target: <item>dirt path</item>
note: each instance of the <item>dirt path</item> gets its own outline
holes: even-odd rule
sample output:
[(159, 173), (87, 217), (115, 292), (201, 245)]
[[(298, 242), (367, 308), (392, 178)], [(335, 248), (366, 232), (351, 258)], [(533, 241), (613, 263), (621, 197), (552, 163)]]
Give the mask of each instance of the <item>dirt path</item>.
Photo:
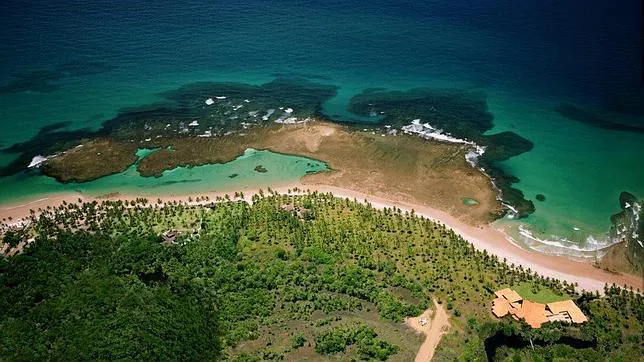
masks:
[[(426, 335), (426, 338), (424, 342), (421, 346), (415, 358), (415, 362), (425, 362), (430, 361), (433, 357), (435, 350), (439, 343), (442, 336), (446, 333), (450, 326), (449, 320), (449, 316), (442, 306), (434, 300), (435, 310), (428, 309), (423, 312), (420, 316), (412, 318), (407, 318), (405, 322), (408, 325), (418, 332)], [(421, 320), (426, 323), (423, 327)]]

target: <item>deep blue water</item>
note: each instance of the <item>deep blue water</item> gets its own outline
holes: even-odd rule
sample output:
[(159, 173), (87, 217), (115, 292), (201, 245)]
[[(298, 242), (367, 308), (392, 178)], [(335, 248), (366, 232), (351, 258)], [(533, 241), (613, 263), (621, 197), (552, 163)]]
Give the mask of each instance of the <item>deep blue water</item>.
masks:
[[(644, 198), (644, 169), (641, 165), (644, 137), (640, 134), (604, 130), (583, 125), (557, 115), (552, 109), (561, 102), (575, 103), (615, 121), (642, 125), (643, 116), (603, 109), (607, 102), (625, 93), (641, 92), (640, 1), (528, 0), (335, 1), (166, 1), (146, 2), (93, 0), (89, 1), (8, 1), (0, 14), (0, 84), (14, 85), (0, 91), (0, 147), (29, 139), (45, 124), (71, 120), (72, 128), (95, 127), (122, 108), (154, 102), (158, 93), (195, 81), (216, 80), (261, 83), (281, 74), (301, 76), (341, 87), (337, 97), (326, 103), (325, 113), (339, 119), (351, 119), (345, 107), (349, 97), (369, 87), (404, 89), (415, 87), (453, 87), (482, 90), (488, 94), (488, 102), (495, 119), (496, 130), (512, 130), (536, 143), (534, 150), (508, 161), (505, 167), (523, 181), (517, 185), (531, 199), (537, 193), (547, 194), (547, 202), (537, 204), (537, 212), (526, 221), (541, 235), (579, 240), (607, 229), (607, 217), (616, 210), (619, 191), (628, 190)], [(76, 76), (57, 77), (56, 72), (44, 73), (69, 62), (76, 64)], [(580, 236), (567, 234), (574, 226), (588, 231)], [(7, 163), (14, 156), (0, 153), (0, 163)]]

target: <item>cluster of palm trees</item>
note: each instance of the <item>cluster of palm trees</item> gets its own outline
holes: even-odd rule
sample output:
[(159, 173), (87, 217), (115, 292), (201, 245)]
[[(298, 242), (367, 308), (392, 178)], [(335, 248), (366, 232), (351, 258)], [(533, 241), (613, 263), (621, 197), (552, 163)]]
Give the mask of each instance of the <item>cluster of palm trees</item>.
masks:
[[(479, 250), (445, 225), (396, 208), (375, 209), (369, 203), (337, 198), (331, 194), (292, 189), (286, 194), (279, 194), (270, 189), (253, 195), (251, 203), (246, 203), (242, 192), (217, 197), (212, 201), (206, 195), (184, 201), (165, 201), (158, 199), (154, 204), (145, 198), (123, 201), (108, 200), (72, 203), (30, 211), (22, 231), (31, 238), (53, 240), (59, 235), (78, 233), (100, 234), (119, 240), (145, 236), (152, 240), (168, 229), (176, 229), (183, 235), (176, 247), (194, 242), (199, 244), (191, 256), (201, 262), (199, 279), (214, 272), (208, 269), (209, 261), (223, 259), (230, 263), (258, 258), (253, 267), (261, 268), (271, 266), (272, 273), (259, 271), (252, 276), (257, 288), (267, 288), (276, 308), (276, 315), (289, 312), (290, 318), (305, 318), (317, 308), (330, 312), (362, 308), (367, 303), (373, 303), (385, 318), (396, 320), (427, 307), (432, 297), (449, 305), (453, 318), (466, 320), (474, 315), (479, 322), (497, 323), (488, 310), (493, 291), (502, 287), (529, 282), (536, 290), (547, 289), (562, 295), (567, 294), (586, 302), (580, 304), (591, 319), (597, 311), (616, 310), (625, 318), (644, 319), (643, 299), (640, 292), (615, 286), (606, 286), (605, 297), (577, 290), (577, 284), (541, 276), (532, 270)], [(302, 220), (282, 208), (284, 204), (313, 210), (315, 217)], [(392, 292), (393, 288), (407, 290), (414, 301), (406, 300)], [(6, 219), (0, 225), (1, 234), (6, 234), (12, 220)], [(281, 275), (278, 265), (294, 265), (287, 275)], [(284, 290), (297, 287), (288, 294)]]

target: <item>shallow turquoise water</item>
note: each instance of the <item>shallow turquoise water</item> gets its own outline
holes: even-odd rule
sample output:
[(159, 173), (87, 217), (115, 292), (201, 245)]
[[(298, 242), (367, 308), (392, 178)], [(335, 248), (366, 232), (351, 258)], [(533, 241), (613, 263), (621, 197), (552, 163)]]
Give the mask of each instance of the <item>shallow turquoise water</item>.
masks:
[[(517, 185), (536, 205), (536, 212), (520, 222), (500, 222), (513, 227), (513, 236), (518, 239), (525, 239), (518, 234), (518, 227), (525, 223), (537, 238), (560, 242), (564, 239), (593, 248), (593, 239), (600, 240), (605, 239), (610, 216), (619, 210), (618, 195), (623, 191), (628, 191), (636, 195), (644, 195), (644, 168), (642, 162), (644, 135), (634, 133), (605, 130), (567, 121), (553, 111), (548, 111), (549, 100), (536, 98), (529, 95), (522, 97), (515, 93), (490, 92), (490, 109), (495, 115), (496, 128), (491, 131), (510, 130), (519, 130), (521, 135), (536, 142), (533, 150), (504, 162), (504, 167), (512, 174), (517, 175), (522, 179)], [(540, 193), (547, 197), (544, 202), (536, 201), (535, 196)], [(544, 128), (543, 124), (558, 125)]]
[[(62, 184), (49, 177), (21, 175), (16, 176), (0, 189), (0, 202), (17, 202), (59, 192), (77, 191), (92, 196), (98, 196), (112, 192), (135, 195), (182, 195), (221, 191), (239, 191), (248, 188), (259, 188), (296, 181), (308, 173), (324, 171), (328, 169), (325, 163), (307, 158), (248, 149), (245, 154), (228, 163), (199, 166), (190, 168), (182, 167), (164, 172), (162, 177), (142, 177), (136, 170), (136, 165), (131, 166), (124, 172), (81, 184), (76, 183)], [(255, 171), (255, 167), (260, 165), (268, 171), (264, 173)], [(139, 151), (138, 155), (142, 157), (147, 153)]]
[[(278, 74), (295, 75), (340, 87), (337, 97), (326, 103), (324, 113), (337, 121), (358, 119), (345, 109), (349, 98), (366, 88), (379, 87), (402, 90), (415, 87), (464, 88), (486, 92), (496, 131), (511, 130), (535, 142), (534, 150), (503, 163), (508, 171), (522, 179), (517, 186), (532, 200), (537, 193), (546, 195), (546, 202), (536, 202), (537, 211), (523, 222), (544, 238), (565, 238), (583, 241), (591, 234), (600, 239), (609, 226), (607, 217), (618, 210), (617, 196), (624, 190), (644, 198), (643, 134), (609, 131), (583, 125), (556, 115), (552, 108), (565, 101), (599, 112), (607, 97), (628, 89), (640, 90), (640, 1), (622, 0), (619, 7), (607, 1), (565, 0), (551, 3), (536, 0), (491, 2), (464, 0), (398, 1), (282, 1), (134, 3), (122, 0), (24, 2), (9, 0), (0, 16), (0, 63), (5, 71), (0, 76), (0, 85), (11, 81), (18, 74), (50, 69), (69, 61), (100, 61), (116, 68), (103, 73), (64, 78), (50, 82), (60, 88), (49, 92), (30, 90), (0, 93), (0, 147), (29, 139), (45, 125), (63, 121), (72, 122), (70, 128), (96, 128), (123, 108), (160, 101), (159, 93), (196, 81), (231, 81), (258, 84), (271, 80)], [(0, 202), (61, 190), (88, 188), (88, 192), (105, 193), (119, 189), (144, 190), (153, 186), (164, 192), (178, 192), (185, 189), (226, 185), (242, 187), (256, 178), (264, 180), (277, 176), (269, 173), (228, 179), (223, 171), (208, 176), (195, 174), (198, 170), (176, 170), (159, 179), (140, 179), (128, 172), (85, 185), (59, 185), (50, 179), (29, 174), (0, 179)], [(16, 156), (0, 153), (0, 164), (7, 164)], [(607, 114), (606, 118), (619, 120), (628, 117), (623, 114)], [(295, 181), (300, 175), (296, 169), (284, 175)], [(193, 178), (202, 182), (165, 183)], [(634, 116), (636, 122), (644, 122), (644, 116)]]

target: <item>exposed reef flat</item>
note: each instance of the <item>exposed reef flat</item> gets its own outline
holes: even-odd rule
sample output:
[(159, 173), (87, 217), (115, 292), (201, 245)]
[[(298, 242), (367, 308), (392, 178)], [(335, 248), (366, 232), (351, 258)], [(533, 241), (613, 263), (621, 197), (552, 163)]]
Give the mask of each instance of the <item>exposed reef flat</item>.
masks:
[[(429, 141), (410, 135), (386, 136), (355, 130), (350, 127), (324, 122), (313, 122), (302, 125), (272, 125), (250, 128), (244, 135), (236, 134), (214, 138), (198, 138), (158, 139), (149, 142), (151, 147), (160, 147), (159, 151), (149, 154), (137, 164), (138, 171), (145, 176), (160, 176), (165, 171), (184, 165), (200, 165), (225, 162), (241, 156), (247, 148), (266, 149), (274, 152), (304, 156), (326, 162), (333, 171), (307, 175), (302, 181), (306, 184), (335, 186), (399, 200), (428, 205), (456, 215), (462, 220), (471, 224), (485, 224), (503, 213), (503, 207), (496, 198), (497, 194), (487, 175), (469, 165), (464, 158), (470, 146)], [(67, 153), (59, 157), (68, 159), (62, 165), (71, 162), (84, 162), (88, 168), (92, 164), (72, 153)], [(467, 197), (476, 199), (480, 204), (475, 206), (464, 205), (463, 199)], [(69, 172), (65, 168), (57, 172)], [(69, 170), (77, 170), (83, 167), (76, 167)]]
[[(374, 118), (379, 123), (355, 124), (340, 129), (324, 123), (326, 130), (340, 136), (336, 144), (325, 139), (326, 148), (315, 150), (308, 148), (313, 141), (305, 140), (307, 147), (293, 145), (291, 131), (281, 131), (279, 124), (300, 124), (325, 117), (321, 114), (322, 104), (336, 94), (336, 86), (313, 83), (302, 79), (278, 79), (261, 85), (234, 83), (195, 83), (161, 94), (163, 102), (123, 110), (115, 117), (105, 122), (99, 130), (66, 130), (67, 124), (60, 124), (44, 128), (31, 140), (8, 147), (3, 151), (20, 154), (13, 163), (0, 170), (0, 175), (10, 175), (22, 172), (35, 156), (48, 156), (42, 171), (64, 182), (83, 182), (123, 170), (134, 163), (136, 149), (159, 149), (153, 154), (144, 156), (136, 166), (142, 176), (162, 176), (163, 172), (175, 168), (227, 162), (241, 155), (247, 148), (268, 149), (272, 151), (305, 156), (326, 161), (346, 176), (343, 182), (361, 184), (357, 175), (368, 181), (381, 177), (372, 187), (396, 193), (421, 194), (431, 187), (432, 195), (420, 196), (419, 201), (440, 199), (441, 206), (463, 208), (462, 197), (472, 197), (481, 201), (482, 205), (468, 208), (469, 214), (476, 210), (486, 210), (473, 219), (482, 220), (503, 215), (498, 206), (500, 201), (488, 202), (488, 191), (481, 195), (460, 193), (452, 195), (453, 200), (446, 202), (449, 186), (442, 186), (444, 178), (463, 185), (471, 181), (467, 177), (457, 180), (454, 174), (444, 177), (438, 171), (449, 173), (455, 169), (465, 176), (492, 177), (494, 184), (487, 178), (484, 186), (492, 193), (502, 192), (502, 203), (509, 205), (516, 217), (525, 216), (535, 210), (532, 202), (525, 199), (522, 192), (510, 186), (518, 180), (498, 167), (497, 162), (530, 150), (531, 142), (511, 132), (484, 135), (492, 126), (493, 115), (488, 112), (485, 94), (456, 90), (417, 89), (406, 92), (388, 92), (381, 88), (370, 89), (352, 98), (349, 108), (355, 114)], [(432, 133), (406, 132), (414, 120), (413, 128), (426, 127)], [(418, 167), (434, 169), (431, 177), (419, 176)], [(92, 147), (83, 149), (88, 141)], [(426, 161), (418, 161), (422, 156), (427, 157)], [(418, 134), (401, 136), (405, 132)], [(336, 186), (346, 186), (337, 181)]]
[(44, 173), (55, 178), (61, 182), (84, 182), (94, 180), (112, 174), (122, 172), (136, 161), (137, 146), (132, 143), (122, 142), (109, 139), (96, 139), (77, 146), (56, 157), (51, 158), (43, 167)]
[(495, 180), (495, 184), (501, 189), (503, 201), (514, 206), (518, 217), (526, 216), (535, 211), (532, 201), (526, 199), (521, 191), (511, 186), (519, 181), (517, 178), (504, 172), (498, 162), (531, 150), (533, 143), (513, 132), (506, 132), (490, 135), (485, 135), (493, 126), (493, 116), (488, 110), (485, 93), (469, 91), (445, 89), (447, 90), (419, 88), (406, 91), (387, 91), (377, 88), (367, 90), (351, 99), (349, 110), (360, 115), (373, 117), (380, 124), (389, 127), (405, 127), (409, 125), (424, 123), (426, 128), (434, 130), (432, 138), (438, 138), (453, 142), (474, 143), (485, 152), (477, 156), (478, 165)]
[(160, 94), (163, 99), (160, 103), (124, 109), (115, 117), (105, 122), (99, 130), (65, 130), (69, 123), (62, 123), (44, 127), (30, 140), (5, 148), (1, 151), (20, 154), (11, 164), (0, 169), (0, 176), (12, 175), (23, 171), (36, 155), (52, 155), (74, 147), (87, 140), (106, 137), (116, 141), (134, 143), (140, 148), (150, 148), (151, 141), (163, 138), (207, 138), (220, 136), (235, 132), (242, 132), (248, 128), (259, 125), (266, 124), (302, 121), (319, 116), (323, 102), (336, 94), (336, 86), (312, 83), (301, 79), (278, 79), (261, 85), (251, 85), (240, 83), (194, 83)]

